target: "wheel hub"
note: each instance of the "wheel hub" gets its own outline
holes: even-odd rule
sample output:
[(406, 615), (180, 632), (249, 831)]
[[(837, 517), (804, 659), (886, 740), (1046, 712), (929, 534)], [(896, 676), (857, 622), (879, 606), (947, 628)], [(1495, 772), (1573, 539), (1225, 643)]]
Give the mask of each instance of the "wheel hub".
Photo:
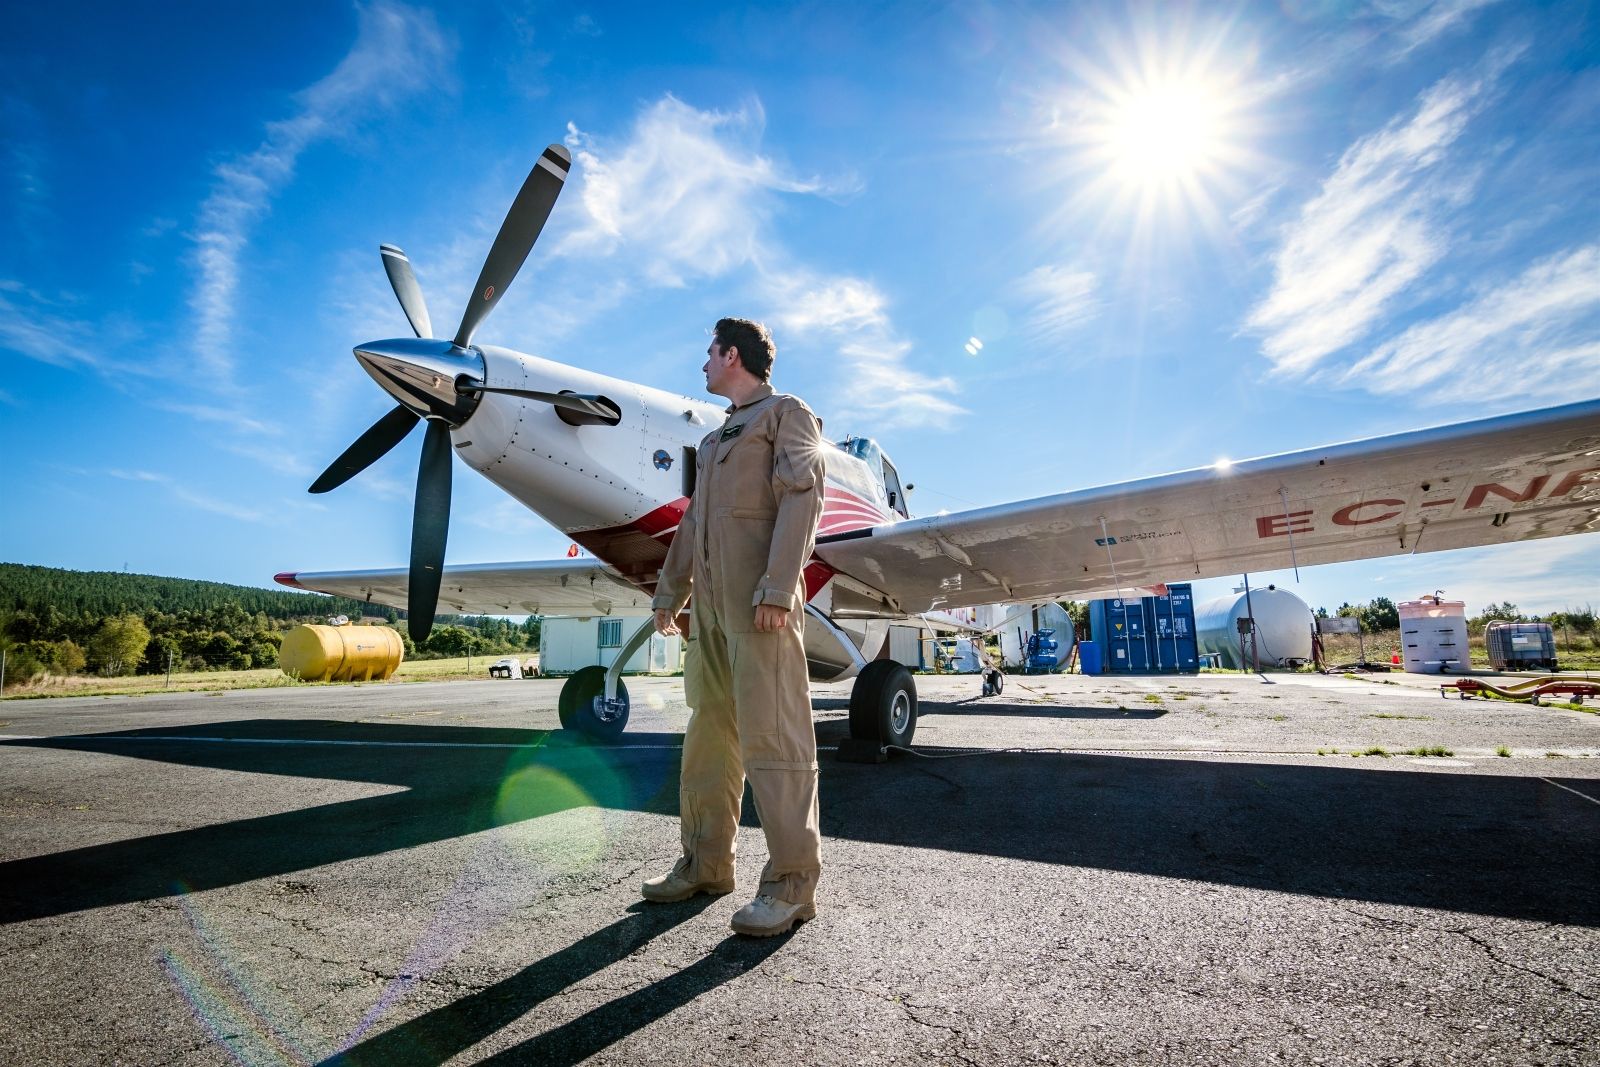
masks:
[(890, 717), (893, 728), (896, 734), (903, 732), (909, 723), (910, 713), (910, 697), (904, 690), (897, 690), (892, 701)]

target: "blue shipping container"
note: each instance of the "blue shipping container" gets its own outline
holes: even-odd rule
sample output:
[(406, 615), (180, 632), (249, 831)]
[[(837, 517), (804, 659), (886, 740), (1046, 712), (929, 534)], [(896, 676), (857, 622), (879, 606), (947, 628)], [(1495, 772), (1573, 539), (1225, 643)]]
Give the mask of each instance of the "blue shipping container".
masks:
[(1117, 673), (1198, 672), (1199, 665), (1191, 585), (1186, 583), (1170, 585), (1166, 594), (1138, 599), (1103, 599), (1090, 602), (1090, 628), (1092, 636), (1103, 651), (1104, 671)]

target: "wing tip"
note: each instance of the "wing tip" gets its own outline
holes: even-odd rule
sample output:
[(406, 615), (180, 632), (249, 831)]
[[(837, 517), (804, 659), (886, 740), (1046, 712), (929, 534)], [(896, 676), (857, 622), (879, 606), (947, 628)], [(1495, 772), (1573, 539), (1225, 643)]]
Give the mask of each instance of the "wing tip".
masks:
[(279, 584), (293, 588), (305, 589), (297, 580), (298, 572), (280, 572), (274, 576), (274, 581)]

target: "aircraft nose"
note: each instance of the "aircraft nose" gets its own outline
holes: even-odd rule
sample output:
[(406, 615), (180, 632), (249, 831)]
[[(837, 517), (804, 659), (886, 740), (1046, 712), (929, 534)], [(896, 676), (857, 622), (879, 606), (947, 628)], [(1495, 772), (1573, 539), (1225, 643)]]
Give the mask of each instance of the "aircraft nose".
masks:
[(457, 393), (456, 383), (463, 376), (479, 382), (486, 376), (483, 356), (476, 349), (461, 349), (446, 340), (419, 338), (400, 338), (366, 343), (354, 349), (354, 355), (371, 377), (402, 405), (419, 415), (459, 426), (469, 418), (481, 400), (478, 393)]

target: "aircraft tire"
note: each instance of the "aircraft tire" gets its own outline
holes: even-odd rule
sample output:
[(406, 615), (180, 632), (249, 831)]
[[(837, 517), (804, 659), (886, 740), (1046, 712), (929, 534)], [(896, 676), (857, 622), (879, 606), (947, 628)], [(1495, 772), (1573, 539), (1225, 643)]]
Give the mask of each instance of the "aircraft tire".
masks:
[(558, 697), (558, 716), (562, 727), (601, 741), (613, 741), (619, 738), (627, 725), (631, 705), (625, 683), (619, 679), (617, 694), (623, 706), (619, 715), (609, 719), (601, 719), (595, 711), (595, 701), (604, 695), (606, 667), (590, 666), (581, 669), (566, 680)]
[(875, 660), (865, 666), (857, 677), (850, 699), (850, 733), (853, 738), (888, 745), (906, 746), (910, 744), (915, 731), (918, 701), (913, 677), (906, 667), (892, 660)]

